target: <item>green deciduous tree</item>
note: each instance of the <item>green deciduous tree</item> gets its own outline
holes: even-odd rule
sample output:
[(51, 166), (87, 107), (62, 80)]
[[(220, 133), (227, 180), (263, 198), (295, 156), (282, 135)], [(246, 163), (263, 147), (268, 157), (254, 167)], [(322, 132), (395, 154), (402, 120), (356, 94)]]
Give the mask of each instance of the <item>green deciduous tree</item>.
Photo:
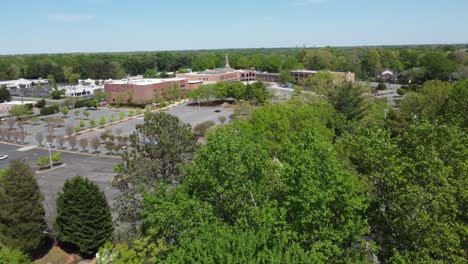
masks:
[(20, 160), (14, 160), (6, 170), (4, 174), (0, 179), (0, 214), (0, 243), (12, 248), (18, 248), (25, 252), (31, 253), (39, 247), (43, 241), (44, 236), (43, 232), (46, 228), (44, 217), (45, 213), (42, 203), (44, 199), (40, 191), (34, 174), (25, 162)]
[(369, 185), (372, 201), (369, 213), (371, 227), (376, 243), (380, 246), (379, 259), (384, 262), (407, 263), (463, 263), (465, 259), (464, 240), (467, 234), (466, 227), (466, 203), (468, 196), (464, 186), (468, 184), (466, 176), (467, 172), (467, 140), (466, 133), (458, 128), (444, 125), (432, 124), (424, 120), (413, 125), (399, 138), (391, 138), (387, 132), (381, 130), (377, 131), (364, 130), (351, 137), (351, 147), (348, 152), (353, 163)]
[(81, 253), (88, 254), (96, 253), (98, 249), (108, 241), (112, 241), (113, 227), (111, 212), (104, 193), (96, 184), (83, 177), (77, 176), (65, 182), (62, 192), (59, 192), (57, 199), (57, 214), (55, 226), (58, 238), (61, 242), (69, 243), (78, 247)]
[(69, 109), (66, 107), (61, 107), (60, 112), (65, 116), (63, 117), (67, 117), (68, 112), (69, 114)]
[(17, 264), (15, 263), (22, 264), (26, 264), (31, 263), (30, 259), (24, 254), (20, 251), (15, 249), (10, 249), (0, 244), (0, 264)]
[(10, 115), (14, 116), (19, 117), (27, 115), (32, 114), (31, 108), (26, 105), (14, 105), (10, 110)]
[(2, 103), (6, 101), (10, 101), (11, 100), (11, 96), (9, 91), (8, 91), (6, 87), (1, 87), (0, 90), (0, 103)]
[(119, 219), (122, 221), (130, 221), (135, 228), (139, 223), (142, 204), (138, 197), (143, 193), (153, 189), (158, 180), (170, 183), (176, 183), (182, 181), (181, 170), (181, 165), (190, 162), (196, 149), (196, 137), (190, 126), (179, 121), (177, 117), (161, 112), (155, 113), (147, 112), (145, 115), (145, 123), (137, 126), (136, 131), (130, 138), (130, 142), (129, 151), (124, 152), (123, 156), (122, 173), (123, 177), (119, 181), (119, 187), (123, 193), (119, 198)]
[(451, 74), (456, 71), (457, 65), (453, 62), (448, 59), (446, 55), (438, 52), (427, 53), (421, 60), (421, 63), (425, 71), (425, 76), (424, 76), (426, 80), (431, 80), (436, 79), (445, 81), (449, 79)]

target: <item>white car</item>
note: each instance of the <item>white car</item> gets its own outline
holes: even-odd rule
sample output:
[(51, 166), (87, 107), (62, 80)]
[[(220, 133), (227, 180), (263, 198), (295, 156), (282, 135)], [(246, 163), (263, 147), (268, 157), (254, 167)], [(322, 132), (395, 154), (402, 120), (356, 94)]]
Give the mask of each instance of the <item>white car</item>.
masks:
[(4, 160), (8, 158), (8, 155), (0, 155), (0, 160)]

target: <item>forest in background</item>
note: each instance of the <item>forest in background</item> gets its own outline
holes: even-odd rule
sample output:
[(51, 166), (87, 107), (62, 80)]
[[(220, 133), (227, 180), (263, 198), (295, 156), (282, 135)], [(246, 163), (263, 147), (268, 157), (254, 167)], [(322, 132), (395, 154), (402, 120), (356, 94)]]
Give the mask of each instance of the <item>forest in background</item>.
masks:
[(273, 72), (280, 72), (285, 70), (300, 69), (342, 71), (355, 72), (359, 80), (368, 80), (374, 78), (384, 69), (390, 69), (396, 72), (407, 71), (409, 78), (418, 83), (433, 79), (444, 80), (451, 80), (454, 72), (457, 79), (463, 79), (468, 77), (468, 64), (467, 45), (427, 45), (424, 46), (348, 47), (298, 48), (275, 48), (216, 50), (141, 52), (122, 53), (58, 54), (12, 55), (0, 56), (0, 80), (11, 80), (21, 78), (32, 79), (53, 77), (57, 83), (74, 83), (78, 78), (107, 79), (116, 79), (131, 75), (145, 75), (149, 77), (153, 76), (155, 72), (172, 72), (179, 71), (184, 72), (187, 68), (197, 71), (224, 66), (225, 54), (229, 54), (230, 66), (236, 69), (254, 68), (260, 71)]

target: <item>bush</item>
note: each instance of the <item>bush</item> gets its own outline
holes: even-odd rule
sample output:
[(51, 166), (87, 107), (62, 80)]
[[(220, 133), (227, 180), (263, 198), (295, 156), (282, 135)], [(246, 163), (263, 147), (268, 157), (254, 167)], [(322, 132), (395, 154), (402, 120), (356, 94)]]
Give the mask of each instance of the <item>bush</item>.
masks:
[(397, 90), (397, 92), (399, 95), (403, 95), (407, 93), (409, 91), (406, 89), (401, 88)]
[(85, 100), (80, 100), (76, 102), (75, 106), (76, 108), (89, 107), (96, 107), (98, 106), (98, 102), (96, 100), (92, 99), (83, 99)]
[(121, 103), (119, 104), (115, 103), (111, 103), (113, 104), (109, 104), (113, 107), (132, 107), (145, 108), (147, 104), (131, 103)]
[(104, 126), (106, 122), (105, 121), (105, 117), (103, 116), (102, 115), (99, 121), (99, 125), (102, 126)]
[(43, 108), (46, 104), (46, 102), (44, 98), (40, 100), (36, 103), (35, 107), (36, 106), (38, 108)]
[(41, 167), (48, 166), (50, 163), (50, 158), (47, 156), (42, 156), (38, 157), (36, 164)]
[(54, 106), (44, 107), (40, 110), (40, 115), (46, 116), (44, 115), (50, 115), (55, 114), (59, 112), (59, 108), (58, 105), (52, 105)]
[(380, 82), (377, 87), (377, 90), (386, 90), (387, 89), (386, 85), (382, 82)]
[(90, 119), (89, 122), (89, 127), (92, 128), (96, 126), (96, 121), (94, 119)]
[(60, 162), (61, 158), (61, 153), (59, 152), (57, 152), (53, 154), (52, 156), (52, 160), (55, 164), (56, 163)]

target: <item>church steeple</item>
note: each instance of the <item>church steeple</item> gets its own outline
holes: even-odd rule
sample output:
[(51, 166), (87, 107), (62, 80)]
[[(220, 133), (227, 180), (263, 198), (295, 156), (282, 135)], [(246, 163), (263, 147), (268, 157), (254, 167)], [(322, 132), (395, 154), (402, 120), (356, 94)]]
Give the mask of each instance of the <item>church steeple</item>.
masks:
[(225, 68), (229, 68), (227, 69), (231, 68), (229, 62), (228, 58), (228, 54), (226, 52), (225, 66)]

